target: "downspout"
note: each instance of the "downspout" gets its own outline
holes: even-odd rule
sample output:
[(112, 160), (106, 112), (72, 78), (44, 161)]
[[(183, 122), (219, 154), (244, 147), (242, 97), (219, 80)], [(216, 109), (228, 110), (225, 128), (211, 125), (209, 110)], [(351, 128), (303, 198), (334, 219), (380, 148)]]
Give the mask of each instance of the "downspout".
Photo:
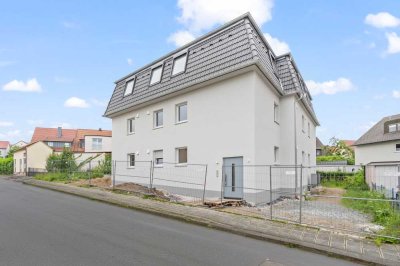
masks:
[(296, 103), (301, 100), (304, 96), (305, 95), (303, 92), (299, 98), (294, 100), (294, 141), (295, 163), (295, 195), (297, 191), (298, 176), (297, 171), (297, 156), (298, 152), (297, 143), (297, 122), (296, 107)]

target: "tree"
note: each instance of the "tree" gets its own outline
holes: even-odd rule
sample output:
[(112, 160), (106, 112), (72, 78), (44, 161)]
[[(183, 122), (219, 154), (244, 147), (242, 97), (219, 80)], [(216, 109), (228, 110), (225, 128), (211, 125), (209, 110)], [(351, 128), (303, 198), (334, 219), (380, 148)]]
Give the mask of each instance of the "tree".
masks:
[(46, 170), (49, 172), (71, 172), (76, 170), (77, 168), (76, 161), (75, 163), (74, 155), (69, 148), (64, 148), (61, 154), (52, 154), (47, 158), (46, 165)]
[(332, 137), (329, 142), (330, 145), (324, 147), (325, 154), (328, 156), (339, 156), (344, 159), (342, 160), (347, 160), (349, 164), (354, 164), (354, 159), (355, 157), (353, 149), (352, 149), (348, 146), (346, 144), (343, 140), (340, 140), (334, 137)]
[(11, 146), (11, 147), (6, 157), (7, 158), (13, 158), (14, 153), (21, 148), (17, 146)]

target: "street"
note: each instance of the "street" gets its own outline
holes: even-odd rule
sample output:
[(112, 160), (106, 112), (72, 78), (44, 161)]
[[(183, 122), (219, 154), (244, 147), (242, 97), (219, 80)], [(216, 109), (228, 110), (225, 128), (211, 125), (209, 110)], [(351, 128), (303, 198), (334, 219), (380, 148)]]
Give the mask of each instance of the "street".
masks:
[(253, 239), (140, 212), (61, 193), (29, 186), (0, 178), (0, 265), (167, 265), (325, 265), (356, 265), (350, 262), (272, 243)]

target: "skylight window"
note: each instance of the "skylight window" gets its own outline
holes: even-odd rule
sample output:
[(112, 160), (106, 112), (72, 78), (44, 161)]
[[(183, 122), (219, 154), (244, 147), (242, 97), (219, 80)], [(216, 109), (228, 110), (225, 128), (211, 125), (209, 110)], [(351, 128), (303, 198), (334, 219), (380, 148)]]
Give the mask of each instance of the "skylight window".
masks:
[(130, 80), (126, 82), (124, 96), (126, 96), (132, 94), (134, 86), (135, 80), (136, 79), (131, 79), (133, 80)]
[(161, 65), (157, 67), (152, 69), (151, 79), (150, 81), (150, 85), (152, 85), (161, 81), (162, 69), (162, 65)]
[(187, 54), (186, 53), (184, 54), (179, 56), (174, 59), (174, 61), (172, 75), (175, 75), (181, 73), (185, 71), (187, 58)]

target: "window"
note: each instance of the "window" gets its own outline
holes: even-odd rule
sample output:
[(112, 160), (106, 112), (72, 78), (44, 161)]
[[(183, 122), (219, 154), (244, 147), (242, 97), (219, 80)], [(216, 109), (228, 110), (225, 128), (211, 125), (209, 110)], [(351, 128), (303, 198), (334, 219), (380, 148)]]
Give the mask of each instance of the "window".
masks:
[(102, 138), (92, 138), (92, 150), (101, 150), (102, 148)]
[(177, 148), (177, 163), (179, 164), (183, 164), (187, 163), (188, 159), (186, 158), (188, 157), (187, 154), (187, 147), (182, 147), (184, 148)]
[(135, 118), (130, 118), (132, 119), (128, 119), (127, 122), (128, 134), (132, 134), (135, 133)]
[(302, 117), (302, 131), (305, 132), (305, 118), (303, 114)]
[(392, 133), (397, 131), (397, 125), (396, 124), (392, 124), (388, 126), (389, 130), (389, 133)]
[(154, 165), (157, 166), (162, 166), (163, 164), (163, 150), (156, 150), (153, 152), (154, 160)]
[(396, 144), (396, 152), (400, 152), (400, 144)]
[(131, 79), (133, 80), (130, 80), (126, 82), (124, 96), (126, 96), (132, 94), (134, 86), (135, 80), (136, 79)]
[(161, 81), (162, 71), (162, 65), (159, 66), (153, 69), (152, 70), (150, 82), (150, 85), (152, 85)]
[(72, 145), (70, 143), (64, 143), (64, 147), (68, 148)]
[(84, 139), (80, 139), (79, 142), (79, 146), (80, 148), (84, 148), (85, 146), (85, 140)]
[(183, 122), (187, 121), (187, 103), (183, 103), (178, 105), (177, 106), (177, 111), (176, 109), (177, 115), (177, 122), (180, 123), (178, 122)]
[(274, 121), (278, 123), (279, 121), (279, 105), (276, 103), (274, 103)]
[(308, 136), (310, 139), (310, 133), (311, 129), (310, 126), (310, 122), (308, 122)]
[(184, 54), (179, 56), (175, 58), (173, 64), (173, 68), (172, 75), (175, 75), (181, 73), (185, 71), (187, 58), (187, 54), (186, 53)]
[(154, 128), (158, 128), (163, 126), (163, 110), (161, 109), (162, 110), (155, 111), (154, 114), (154, 119), (153, 117), (154, 121), (153, 124)]
[(274, 163), (278, 163), (279, 161), (279, 147), (276, 147), (275, 145), (274, 150)]
[(128, 167), (135, 167), (135, 155), (133, 152), (132, 154), (128, 154)]
[(53, 142), (47, 142), (47, 145), (51, 147), (53, 147), (54, 143), (53, 145)]

